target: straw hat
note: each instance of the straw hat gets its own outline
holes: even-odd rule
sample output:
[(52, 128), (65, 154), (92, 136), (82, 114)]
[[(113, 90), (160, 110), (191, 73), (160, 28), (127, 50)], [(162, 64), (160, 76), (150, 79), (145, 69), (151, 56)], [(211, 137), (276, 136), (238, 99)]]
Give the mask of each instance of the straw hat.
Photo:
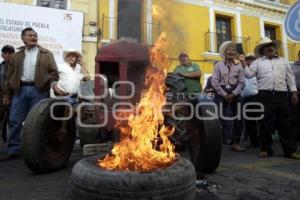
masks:
[(272, 41), (270, 38), (266, 37), (262, 39), (261, 39), (256, 47), (255, 46), (254, 52), (256, 56), (256, 57), (260, 57), (262, 56), (260, 52), (260, 51), (262, 48), (262, 47), (270, 44), (274, 44), (274, 45), (276, 49), (276, 50), (280, 47), (281, 43), (280, 41), (276, 40)]
[(255, 60), (256, 56), (252, 53), (249, 53), (245, 56), (246, 60), (248, 58), (254, 58)]
[(223, 58), (226, 56), (224, 54), (225, 52), (228, 47), (232, 47), (236, 48), (236, 43), (233, 41), (227, 41), (223, 42), (220, 46), (219, 51), (220, 56)]
[(71, 48), (70, 49), (63, 51), (63, 56), (65, 63), (66, 61), (67, 55), (72, 54), (70, 53), (77, 55), (78, 58), (82, 58), (82, 56), (80, 52), (75, 49)]

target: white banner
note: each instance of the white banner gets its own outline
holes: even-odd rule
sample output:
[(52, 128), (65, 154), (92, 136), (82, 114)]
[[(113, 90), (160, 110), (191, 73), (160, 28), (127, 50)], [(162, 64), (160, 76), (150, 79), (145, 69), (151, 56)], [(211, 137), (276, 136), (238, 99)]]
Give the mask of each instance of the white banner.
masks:
[(63, 63), (63, 50), (74, 48), (81, 52), (82, 50), (83, 13), (79, 12), (49, 8), (34, 6), (30, 6), (7, 3), (0, 3), (0, 49), (7, 44), (14, 46), (16, 48), (20, 47), (24, 45), (21, 39), (21, 31), (26, 27), (32, 27), (38, 34), (39, 45), (47, 49), (51, 50), (55, 57), (57, 64)]

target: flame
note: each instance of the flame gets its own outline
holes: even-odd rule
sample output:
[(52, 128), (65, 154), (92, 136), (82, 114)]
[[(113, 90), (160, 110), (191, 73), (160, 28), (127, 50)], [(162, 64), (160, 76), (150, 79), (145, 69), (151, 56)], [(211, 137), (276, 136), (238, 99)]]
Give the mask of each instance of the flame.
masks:
[(104, 159), (98, 161), (98, 165), (103, 168), (110, 170), (131, 171), (149, 171), (168, 166), (172, 164), (175, 160), (176, 155), (174, 151), (174, 145), (169, 141), (168, 137), (173, 134), (175, 128), (164, 126), (164, 117), (162, 111), (163, 106), (167, 103), (164, 94), (165, 90), (164, 81), (166, 76), (167, 70), (171, 63), (166, 54), (166, 51), (168, 47), (168, 42), (166, 33), (161, 33), (150, 52), (150, 58), (152, 65), (147, 70), (145, 82), (147, 89), (142, 96), (135, 113), (118, 113), (119, 116), (124, 116), (129, 115), (128, 121), (118, 121), (116, 126), (120, 131), (120, 142), (116, 144), (112, 150), (111, 155), (107, 155)]

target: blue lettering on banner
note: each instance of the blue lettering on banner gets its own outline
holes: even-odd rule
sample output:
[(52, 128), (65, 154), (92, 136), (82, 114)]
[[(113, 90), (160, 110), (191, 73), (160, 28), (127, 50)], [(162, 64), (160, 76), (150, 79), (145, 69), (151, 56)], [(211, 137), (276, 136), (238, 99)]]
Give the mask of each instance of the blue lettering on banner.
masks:
[(286, 35), (287, 35), (289, 39), (294, 41), (296, 42), (300, 42), (300, 1), (297, 1), (289, 10), (285, 18), (284, 26)]

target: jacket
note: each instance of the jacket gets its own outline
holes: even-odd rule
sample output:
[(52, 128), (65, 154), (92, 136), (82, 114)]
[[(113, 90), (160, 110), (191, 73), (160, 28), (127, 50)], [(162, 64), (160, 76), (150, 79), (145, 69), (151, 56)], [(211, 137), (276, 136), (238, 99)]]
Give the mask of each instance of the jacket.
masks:
[[(58, 80), (58, 71), (56, 63), (53, 54), (49, 50), (45, 49), (38, 45), (39, 51), (37, 57), (37, 62), (35, 72), (34, 82), (36, 87), (44, 91), (49, 90), (52, 83)], [(23, 72), (23, 64), (25, 56), (25, 46), (20, 48), (19, 47), (20, 51), (16, 52), (12, 57), (12, 61), (8, 69), (7, 76), (7, 80), (4, 86), (4, 95), (10, 95), (12, 91), (16, 92), (20, 89), (22, 72)]]

